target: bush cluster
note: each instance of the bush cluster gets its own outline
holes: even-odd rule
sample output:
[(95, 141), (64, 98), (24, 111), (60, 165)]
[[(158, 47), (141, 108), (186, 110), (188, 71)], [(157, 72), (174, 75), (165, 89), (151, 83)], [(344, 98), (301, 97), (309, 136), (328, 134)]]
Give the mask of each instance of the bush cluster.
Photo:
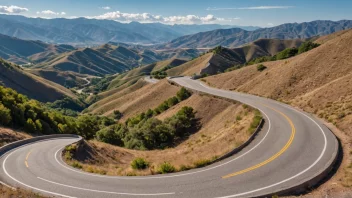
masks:
[(257, 66), (257, 70), (261, 72), (262, 71), (264, 71), (267, 67), (262, 64), (260, 64)]
[(137, 158), (133, 160), (131, 164), (131, 166), (133, 169), (137, 169), (140, 170), (145, 169), (149, 166), (148, 162), (147, 162), (142, 158)]
[(189, 107), (184, 107), (173, 116), (162, 121), (152, 117), (148, 117), (147, 114), (142, 114), (132, 119), (127, 120), (125, 123), (119, 123), (101, 130), (97, 134), (97, 139), (104, 142), (128, 148), (132, 149), (141, 150), (163, 149), (174, 144), (176, 140), (183, 137), (191, 132), (198, 125), (193, 108)]
[(171, 164), (167, 162), (164, 162), (164, 163), (160, 165), (158, 172), (162, 174), (171, 173), (172, 173), (176, 171), (176, 168)]
[(152, 72), (151, 75), (153, 78), (159, 79), (163, 79), (167, 77), (167, 75), (166, 71), (172, 68), (172, 66), (168, 65), (170, 66), (163, 67), (162, 69)]
[(310, 41), (306, 42), (305, 42), (298, 48), (288, 48), (280, 52), (273, 56), (267, 56), (259, 57), (248, 62), (246, 65), (251, 65), (269, 61), (273, 61), (286, 59), (300, 54), (311, 50), (315, 48), (320, 46), (320, 44), (314, 43)]
[(84, 115), (77, 117), (64, 116), (61, 112), (49, 108), (45, 105), (35, 100), (31, 100), (11, 89), (0, 86), (0, 125), (24, 128), (28, 133), (45, 134), (55, 134), (59, 133), (70, 134), (77, 134), (87, 139), (91, 139), (94, 138), (96, 132), (105, 127), (114, 124), (114, 120), (106, 117), (93, 116), (89, 115)]

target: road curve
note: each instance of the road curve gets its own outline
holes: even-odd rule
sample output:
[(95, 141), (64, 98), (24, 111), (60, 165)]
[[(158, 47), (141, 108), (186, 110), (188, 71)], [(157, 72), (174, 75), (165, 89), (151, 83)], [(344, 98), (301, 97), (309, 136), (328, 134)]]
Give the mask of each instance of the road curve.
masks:
[(237, 154), (227, 159), (204, 168), (191, 170), (167, 175), (158, 175), (142, 177), (115, 177), (89, 174), (65, 165), (61, 158), (62, 147), (79, 140), (75, 138), (65, 138), (48, 140), (22, 146), (3, 155), (0, 160), (1, 166), (0, 179), (11, 186), (27, 188), (50, 196), (67, 197), (193, 197), (250, 197), (267, 195), (275, 192), (279, 192), (299, 185), (319, 175), (330, 167), (337, 155), (338, 143), (335, 137), (326, 127), (306, 113), (301, 112), (287, 105), (271, 100), (254, 96), (216, 89), (208, 87), (199, 82), (186, 77), (170, 79), (178, 84), (199, 91), (239, 101), (257, 108), (263, 113), (266, 122), (262, 130), (250, 145)]

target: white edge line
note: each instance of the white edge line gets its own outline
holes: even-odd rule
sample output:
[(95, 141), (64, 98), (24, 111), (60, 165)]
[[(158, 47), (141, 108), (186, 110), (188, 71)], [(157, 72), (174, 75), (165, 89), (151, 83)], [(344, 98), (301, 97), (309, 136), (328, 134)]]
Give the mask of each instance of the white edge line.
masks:
[(3, 162), (3, 169), (6, 175), (9, 177), (13, 180), (22, 185), (35, 190), (46, 193), (59, 196), (69, 198), (77, 198), (75, 197), (69, 196), (53, 192), (49, 191), (48, 191), (34, 187), (23, 183), (19, 181), (10, 175), (8, 173), (5, 166), (7, 159), (15, 152), (12, 152), (8, 155), (7, 156)]
[(175, 194), (175, 192), (167, 193), (162, 193), (146, 194), (128, 193), (115, 192), (105, 191), (90, 189), (78, 187), (68, 185), (55, 182), (39, 177), (36, 177), (39, 179), (47, 182), (50, 183), (66, 187), (81, 190), (95, 192), (101, 193), (112, 194), (122, 195), (139, 196), (156, 196), (167, 195), (171, 195)]
[(271, 129), (271, 122), (269, 117), (262, 110), (258, 108), (265, 116), (268, 120), (269, 127), (263, 139), (256, 145), (252, 148), (241, 155), (233, 159), (221, 164), (205, 169), (200, 170), (198, 171), (187, 173), (182, 174), (165, 176), (153, 177), (122, 177), (110, 176), (106, 176), (88, 173), (81, 171), (73, 169), (75, 168), (68, 167), (68, 165), (60, 162), (57, 157), (59, 150), (60, 152), (63, 148), (58, 149), (55, 154), (55, 159), (58, 164), (67, 169), (81, 174), (89, 175), (94, 177), (98, 177), (115, 179), (134, 180), (159, 179), (168, 178), (170, 178), (183, 176), (195, 174), (207, 171), (224, 166), (225, 165), (237, 160), (241, 158), (249, 153), (255, 149), (260, 145), (261, 145), (268, 135)]

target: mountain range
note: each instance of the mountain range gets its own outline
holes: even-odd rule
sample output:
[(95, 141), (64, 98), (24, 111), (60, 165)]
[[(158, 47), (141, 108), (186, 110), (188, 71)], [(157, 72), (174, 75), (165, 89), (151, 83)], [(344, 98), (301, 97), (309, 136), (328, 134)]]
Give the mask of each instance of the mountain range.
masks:
[[(167, 25), (159, 23), (140, 23), (136, 22), (126, 23), (121, 23), (110, 20), (101, 20), (82, 18), (70, 19), (58, 18), (54, 19), (32, 18), (16, 15), (0, 15), (0, 34), (2, 34), (28, 40), (40, 40), (44, 42), (85, 46), (94, 45), (100, 45), (111, 41), (116, 42), (149, 44), (166, 42), (184, 35), (217, 29), (232, 28), (235, 26), (226, 26), (213, 24), (207, 25)], [(241, 28), (249, 30), (253, 30), (259, 27), (242, 27)]]
[(252, 31), (248, 31), (240, 28), (225, 29), (221, 29), (197, 33), (196, 34), (183, 36), (167, 43), (155, 46), (157, 49), (178, 48), (212, 48), (220, 45), (223, 46), (232, 48), (264, 38), (279, 39), (302, 39), (331, 34), (335, 32), (352, 28), (352, 20), (330, 21), (324, 21), (316, 21), (301, 23), (289, 23), (270, 28), (263, 28)]

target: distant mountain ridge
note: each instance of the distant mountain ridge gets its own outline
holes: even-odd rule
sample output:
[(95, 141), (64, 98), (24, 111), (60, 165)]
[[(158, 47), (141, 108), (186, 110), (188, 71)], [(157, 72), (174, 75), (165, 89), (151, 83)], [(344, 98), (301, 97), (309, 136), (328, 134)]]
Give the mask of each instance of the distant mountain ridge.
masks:
[(44, 59), (66, 52), (74, 50), (75, 48), (71, 46), (67, 45), (57, 45), (49, 44), (39, 41), (24, 40), (0, 34), (0, 57), (7, 60), (17, 64), (26, 64), (30, 62), (42, 61)]
[[(52, 19), (32, 18), (16, 15), (0, 15), (0, 34), (2, 34), (28, 40), (39, 40), (52, 43), (59, 43), (75, 45), (100, 45), (111, 41), (115, 42), (134, 43), (141, 43), (148, 44), (166, 42), (184, 35), (217, 29), (230, 28), (235, 26), (224, 26), (215, 24), (205, 25), (167, 25), (159, 23), (140, 23), (136, 22), (126, 23), (121, 23), (110, 20), (100, 20), (83, 18), (69, 19), (60, 18)], [(247, 27), (240, 27), (249, 30), (257, 29), (258, 28), (249, 26)]]
[(156, 46), (157, 49), (178, 48), (212, 48), (220, 45), (231, 48), (240, 46), (244, 44), (252, 42), (259, 39), (303, 39), (317, 36), (321, 36), (331, 34), (335, 32), (352, 28), (352, 20), (342, 20), (337, 22), (331, 21), (316, 21), (301, 23), (289, 23), (270, 28), (264, 28), (252, 31), (247, 31), (239, 28), (225, 29), (221, 29), (184, 36), (167, 43)]

